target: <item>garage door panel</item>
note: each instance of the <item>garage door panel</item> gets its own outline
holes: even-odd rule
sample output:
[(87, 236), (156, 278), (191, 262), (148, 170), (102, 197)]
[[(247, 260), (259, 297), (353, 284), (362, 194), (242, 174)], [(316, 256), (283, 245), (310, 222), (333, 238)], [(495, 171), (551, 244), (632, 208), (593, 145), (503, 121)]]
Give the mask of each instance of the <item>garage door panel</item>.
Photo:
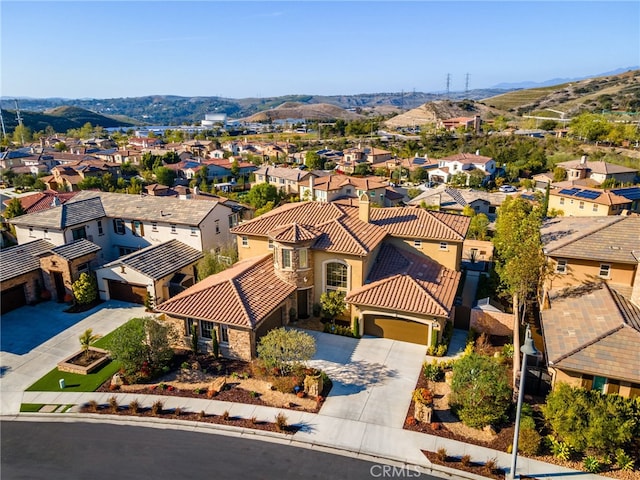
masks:
[(3, 290), (0, 298), (1, 304), (1, 313), (3, 314), (15, 309), (26, 305), (27, 304), (25, 292), (25, 284), (21, 284), (14, 287)]
[(405, 320), (380, 316), (369, 315), (365, 317), (364, 334), (369, 335), (424, 345), (427, 344), (428, 338), (429, 326), (427, 325)]
[(147, 293), (147, 289), (145, 285), (128, 284), (128, 283), (111, 280), (108, 281), (109, 289), (109, 296), (111, 299), (140, 304), (144, 304), (145, 298)]

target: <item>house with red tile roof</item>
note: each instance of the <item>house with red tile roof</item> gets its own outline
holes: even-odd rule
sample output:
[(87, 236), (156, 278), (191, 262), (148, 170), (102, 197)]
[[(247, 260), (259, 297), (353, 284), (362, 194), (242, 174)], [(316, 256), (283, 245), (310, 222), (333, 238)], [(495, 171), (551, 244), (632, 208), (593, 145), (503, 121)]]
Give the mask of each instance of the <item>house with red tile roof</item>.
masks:
[[(79, 192), (59, 192), (51, 190), (47, 190), (43, 191), (21, 197), (19, 199), (25, 214), (46, 210), (55, 206), (59, 206), (72, 198)], [(11, 199), (3, 201), (6, 206), (11, 200)]]
[(388, 182), (382, 180), (378, 177), (373, 176), (359, 177), (332, 174), (327, 176), (319, 177), (312, 175), (300, 181), (298, 189), (301, 199), (322, 202), (332, 202), (340, 198), (358, 198), (365, 192), (372, 203), (374, 203), (381, 207), (388, 206), (385, 201), (387, 192)]
[(203, 338), (211, 338), (211, 331), (215, 329), (227, 355), (248, 360), (254, 357), (256, 343), (269, 329), (288, 324), (292, 319), (308, 317), (324, 292), (336, 291), (344, 294), (348, 307), (337, 321), (359, 329), (359, 333), (434, 346), (441, 338), (446, 323), (454, 318), (454, 299), (460, 280), (459, 269), (463, 243), (469, 224), (468, 217), (424, 210), (400, 208), (371, 208), (368, 195), (361, 194), (357, 207), (329, 202), (302, 202), (287, 204), (231, 229), (238, 239), (239, 263), (220, 274), (211, 276), (156, 308), (179, 326), (185, 336), (195, 324)]
[(463, 174), (467, 176), (467, 185), (471, 172), (476, 171), (482, 173), (487, 179), (493, 177), (497, 169), (496, 163), (493, 158), (480, 155), (478, 150), (475, 154), (467, 153), (461, 153), (445, 157), (438, 160), (438, 168), (432, 169), (428, 171), (429, 181), (439, 183), (449, 183), (455, 174)]

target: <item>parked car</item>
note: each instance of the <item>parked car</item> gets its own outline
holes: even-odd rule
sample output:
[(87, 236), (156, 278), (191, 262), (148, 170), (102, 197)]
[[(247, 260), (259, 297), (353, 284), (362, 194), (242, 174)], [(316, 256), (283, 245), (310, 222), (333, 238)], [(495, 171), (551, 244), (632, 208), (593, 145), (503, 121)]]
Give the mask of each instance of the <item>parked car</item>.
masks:
[(499, 187), (499, 191), (505, 193), (510, 193), (517, 192), (517, 189), (514, 187), (510, 185), (503, 185)]

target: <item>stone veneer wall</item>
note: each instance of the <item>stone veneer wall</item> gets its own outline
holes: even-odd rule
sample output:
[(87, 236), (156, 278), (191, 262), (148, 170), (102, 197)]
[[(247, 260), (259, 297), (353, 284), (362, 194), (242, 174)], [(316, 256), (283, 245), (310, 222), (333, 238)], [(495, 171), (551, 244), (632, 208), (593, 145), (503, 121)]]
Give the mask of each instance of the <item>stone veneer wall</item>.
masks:
[(51, 255), (40, 258), (40, 266), (43, 271), (44, 287), (50, 291), (54, 300), (63, 301), (56, 297), (56, 289), (53, 277), (52, 272), (59, 271), (62, 275), (66, 293), (72, 294), (71, 286), (79, 277), (77, 269), (80, 264), (93, 262), (96, 257), (96, 253), (92, 253), (70, 261), (58, 255)]
[(36, 290), (36, 283), (41, 281), (41, 275), (39, 269), (13, 278), (2, 282), (1, 286), (2, 290), (7, 290), (20, 284), (24, 283), (25, 296), (27, 303), (31, 303), (39, 301)]
[(282, 269), (281, 264), (282, 252), (281, 246), (276, 244), (276, 248), (274, 252), (274, 264), (276, 267), (274, 270), (275, 274), (282, 280), (299, 288), (307, 288), (313, 286), (314, 282), (314, 254), (311, 249), (307, 248), (307, 261), (308, 267), (302, 269), (298, 268), (300, 261), (300, 256), (298, 248), (291, 250), (291, 255), (292, 269)]

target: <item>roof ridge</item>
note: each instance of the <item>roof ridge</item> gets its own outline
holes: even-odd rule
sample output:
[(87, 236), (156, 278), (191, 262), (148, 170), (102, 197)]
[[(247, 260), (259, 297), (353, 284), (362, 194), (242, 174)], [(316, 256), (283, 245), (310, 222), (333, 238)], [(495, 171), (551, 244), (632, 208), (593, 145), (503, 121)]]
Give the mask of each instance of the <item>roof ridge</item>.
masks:
[(444, 212), (437, 211), (439, 212), (437, 212), (429, 210), (424, 210), (424, 212), (431, 216), (437, 221), (455, 234), (460, 237), (464, 240), (465, 236), (461, 234), (456, 230), (434, 214), (439, 213), (446, 213)]
[(565, 354), (552, 361), (553, 364), (556, 364), (561, 361), (585, 349), (609, 336), (625, 327), (626, 324), (624, 322), (596, 337), (590, 341), (581, 345), (580, 346)]
[(564, 247), (579, 240), (581, 240), (588, 236), (592, 235), (599, 232), (604, 229), (616, 224), (628, 217), (616, 216), (610, 216), (616, 220), (611, 222), (599, 227), (594, 230), (589, 231), (579, 235), (576, 238), (570, 239), (558, 245), (551, 250), (546, 250), (544, 253), (548, 254), (549, 253)]
[(358, 244), (365, 255), (369, 252), (368, 251), (367, 249), (357, 236), (353, 234), (349, 228), (348, 229), (346, 225), (344, 225), (343, 220), (342, 218), (335, 220), (342, 229)]
[[(227, 282), (231, 285), (233, 293), (242, 309), (243, 313), (249, 324), (253, 326), (252, 318), (249, 314), (248, 309), (239, 292), (239, 286), (237, 283), (239, 275), (235, 277), (228, 279)], [(242, 272), (243, 275), (245, 273), (250, 269), (247, 269)]]
[(406, 275), (409, 279), (412, 282), (426, 294), (441, 310), (445, 316), (447, 315), (447, 311), (446, 310), (443, 306), (440, 301), (439, 301), (422, 285), (411, 275), (410, 275), (406, 273), (403, 275)]

